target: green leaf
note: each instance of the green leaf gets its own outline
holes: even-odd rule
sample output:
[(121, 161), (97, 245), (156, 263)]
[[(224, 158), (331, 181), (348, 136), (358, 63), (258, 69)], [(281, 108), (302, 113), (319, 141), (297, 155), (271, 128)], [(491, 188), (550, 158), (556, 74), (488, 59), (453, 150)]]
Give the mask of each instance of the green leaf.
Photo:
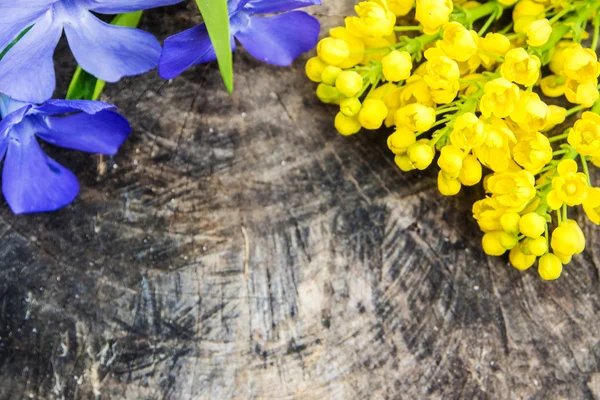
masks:
[(196, 0), (206, 26), (217, 57), (219, 66), (224, 83), (230, 94), (233, 90), (233, 67), (229, 18), (227, 4), (227, 0)]
[[(78, 65), (69, 87), (66, 98), (69, 100), (98, 100), (106, 84), (106, 82), (97, 78), (85, 71)], [(110, 22), (114, 25), (119, 26), (136, 28), (139, 24), (144, 11), (137, 11), (118, 15)]]

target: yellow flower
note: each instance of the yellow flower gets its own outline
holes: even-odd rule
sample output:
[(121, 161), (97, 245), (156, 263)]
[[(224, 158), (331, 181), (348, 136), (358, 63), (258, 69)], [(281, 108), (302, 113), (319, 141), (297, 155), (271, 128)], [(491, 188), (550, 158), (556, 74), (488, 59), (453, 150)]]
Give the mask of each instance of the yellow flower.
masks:
[(455, 178), (450, 178), (446, 177), (443, 171), (439, 171), (438, 176), (437, 183), (438, 189), (441, 194), (445, 196), (451, 196), (455, 195), (459, 193), (461, 188), (461, 184), (459, 180)]
[(310, 80), (317, 83), (321, 83), (321, 75), (323, 71), (327, 65), (318, 57), (313, 57), (308, 60), (306, 64), (305, 69), (306, 74)]
[(539, 2), (537, 2), (530, 0), (521, 0), (514, 7), (512, 15), (513, 21), (515, 21), (521, 17), (529, 16), (537, 18), (543, 18), (544, 14), (545, 6)]
[(382, 125), (388, 114), (388, 110), (383, 101), (378, 99), (366, 99), (363, 103), (362, 107), (358, 115), (358, 120), (362, 127), (370, 130), (374, 130), (379, 129)]
[(562, 263), (559, 257), (551, 253), (549, 253), (542, 256), (539, 261), (538, 266), (538, 272), (541, 278), (545, 280), (554, 280), (560, 277), (563, 268)]
[(407, 15), (411, 11), (415, 4), (415, 0), (387, 0), (389, 9), (397, 16), (403, 16)]
[(359, 99), (355, 97), (352, 97), (344, 99), (340, 102), (340, 112), (346, 116), (353, 117), (357, 115), (362, 105)]
[(348, 46), (345, 41), (336, 38), (328, 37), (321, 40), (317, 45), (317, 53), (320, 59), (327, 64), (336, 66), (344, 61), (348, 57), (350, 52)]
[(449, 58), (462, 62), (466, 61), (477, 52), (477, 46), (478, 36), (475, 31), (466, 29), (463, 25), (458, 22), (450, 22), (443, 25), (443, 31), (444, 31), (442, 40), (437, 41), (436, 46), (442, 50)]
[(596, 224), (600, 225), (600, 188), (589, 188), (587, 199), (583, 203), (583, 207), (586, 214), (591, 221)]
[(451, 143), (460, 149), (475, 148), (483, 144), (486, 138), (484, 124), (476, 115), (470, 112), (467, 112), (457, 117), (454, 123), (450, 138)]
[(396, 15), (388, 9), (387, 4), (385, 0), (369, 0), (358, 3), (355, 7), (355, 11), (359, 17), (346, 17), (346, 27), (352, 32), (356, 32), (365, 37), (381, 37), (393, 34), (393, 28), (396, 22)]
[(560, 161), (557, 168), (559, 176), (552, 179), (552, 189), (547, 196), (547, 203), (550, 208), (554, 210), (558, 209), (564, 204), (571, 206), (580, 205), (587, 197), (589, 188), (586, 175), (582, 173), (577, 173), (577, 164), (574, 160), (569, 159)]
[(460, 77), (460, 71), (456, 62), (448, 57), (440, 50), (436, 48), (429, 48), (424, 54), (427, 61), (426, 69), (427, 73), (423, 78), (427, 84), (434, 102), (438, 104), (446, 104), (452, 102), (456, 96), (460, 87), (458, 80)]
[(396, 82), (410, 78), (412, 67), (412, 58), (409, 52), (393, 50), (381, 60), (382, 64), (382, 71), (386, 80), (392, 82)]
[(545, 128), (541, 131), (545, 132), (552, 129), (556, 126), (563, 123), (565, 121), (566, 117), (567, 110), (563, 107), (558, 106), (554, 105), (549, 105), (549, 114), (547, 119)]
[(484, 66), (489, 69), (497, 62), (496, 57), (504, 57), (506, 53), (510, 50), (511, 46), (510, 40), (503, 34), (489, 32), (486, 36), (478, 39), (478, 49), (483, 53), (479, 53), (479, 56)]
[(516, 246), (512, 248), (509, 254), (509, 258), (511, 265), (517, 269), (523, 271), (529, 268), (534, 264), (536, 260), (536, 256), (532, 255), (527, 255), (522, 252), (520, 246)]
[(535, 133), (519, 139), (516, 145), (513, 149), (513, 156), (515, 161), (525, 169), (535, 174), (545, 166), (552, 160), (552, 147), (547, 137), (543, 134), (539, 132), (535, 132)]
[(512, 249), (516, 246), (518, 242), (516, 236), (507, 233), (503, 231), (497, 231), (493, 232), (489, 232), (485, 233), (482, 239), (482, 247), (485, 253), (492, 256), (499, 256), (503, 254), (508, 250)]
[(481, 164), (478, 160), (474, 155), (467, 155), (463, 161), (462, 167), (459, 173), (458, 177), (462, 185), (468, 186), (472, 186), (480, 182), (482, 177), (482, 168)]
[(520, 227), (519, 225), (521, 216), (515, 212), (507, 212), (502, 215), (500, 219), (500, 223), (502, 230), (508, 233), (515, 235), (520, 233)]
[(600, 155), (600, 115), (588, 111), (583, 113), (582, 118), (575, 122), (574, 126), (569, 130), (568, 137), (568, 143), (575, 148), (580, 155), (585, 156), (593, 156)]
[(335, 86), (338, 91), (347, 97), (352, 97), (356, 95), (361, 91), (363, 84), (363, 79), (357, 72), (345, 70), (341, 72), (335, 81)]
[(433, 108), (422, 105), (418, 103), (413, 103), (398, 109), (394, 116), (395, 125), (399, 127), (403, 126), (415, 132), (424, 132), (430, 129), (436, 120), (435, 110)]
[(317, 86), (316, 93), (317, 96), (322, 102), (327, 104), (332, 103), (339, 99), (340, 95), (339, 91), (335, 87), (322, 83)]
[(594, 50), (587, 48), (584, 49), (579, 43), (573, 43), (562, 52), (564, 58), (563, 71), (562, 71), (565, 76), (580, 83), (587, 82), (596, 79), (600, 73), (600, 65), (598, 62), (596, 54)]
[(344, 27), (337, 27), (330, 29), (329, 33), (332, 38), (344, 41), (349, 50), (349, 53), (347, 57), (337, 65), (339, 68), (346, 69), (351, 68), (362, 62), (365, 56), (364, 49), (365, 51), (365, 44), (363, 40), (353, 35)]
[(489, 176), (484, 180), (484, 184), (486, 191), (493, 194), (494, 199), (496, 199), (500, 205), (506, 208), (506, 211), (512, 211), (519, 212), (523, 210), (531, 200), (535, 197), (536, 193), (534, 176), (530, 172), (523, 170), (518, 171), (507, 171), (495, 173)]
[(543, 94), (549, 97), (559, 97), (565, 95), (566, 85), (566, 80), (564, 76), (560, 75), (551, 74), (541, 79), (540, 84)]
[(521, 129), (528, 133), (531, 133), (543, 130), (547, 123), (549, 116), (550, 110), (547, 104), (540, 100), (539, 96), (533, 92), (521, 92), (521, 94), (517, 105), (509, 117), (518, 124)]
[(474, 203), (472, 209), (474, 219), (476, 220), (480, 228), (484, 232), (502, 231), (501, 218), (506, 212), (506, 207), (502, 206), (495, 198), (484, 198), (486, 199), (479, 200)]
[(453, 9), (453, 4), (452, 0), (416, 0), (416, 12), (415, 19), (423, 25), (425, 34), (433, 34), (437, 33), (442, 25), (449, 21), (450, 15)]
[(355, 117), (349, 117), (345, 115), (340, 111), (336, 116), (334, 121), (334, 125), (337, 131), (342, 135), (347, 136), (359, 132), (361, 128), (361, 125)]
[(407, 152), (409, 159), (417, 169), (422, 170), (426, 169), (431, 163), (435, 155), (435, 151), (433, 147), (429, 143), (428, 139), (422, 139), (408, 147)]
[(416, 103), (431, 107), (435, 106), (429, 87), (423, 78), (418, 75), (413, 75), (406, 81), (404, 86), (400, 88), (398, 96), (402, 107), (409, 104)]
[(388, 138), (387, 143), (388, 147), (394, 154), (399, 155), (405, 154), (409, 146), (413, 145), (416, 141), (416, 137), (414, 132), (404, 127), (398, 127), (395, 132), (391, 134)]
[(581, 253), (585, 248), (585, 237), (576, 221), (572, 220), (565, 220), (552, 232), (551, 241), (551, 247), (556, 254), (560, 253), (566, 257)]
[(493, 115), (499, 118), (504, 118), (508, 116), (512, 113), (516, 106), (520, 96), (519, 89), (516, 85), (503, 78), (497, 78), (486, 83), (484, 87), (484, 93), (479, 104), (481, 113), (486, 117)]
[(473, 149), (473, 153), (477, 156), (481, 163), (495, 172), (499, 172), (507, 170), (512, 163), (511, 150), (512, 144), (516, 142), (515, 136), (502, 119), (496, 118), (492, 118), (489, 122), (484, 125), (485, 136), (486, 138), (483, 144)]
[(538, 47), (543, 45), (547, 42), (550, 37), (552, 33), (552, 27), (548, 19), (544, 18), (542, 19), (536, 20), (529, 24), (525, 29), (527, 36), (527, 44), (534, 47)]
[(548, 244), (547, 240), (545, 236), (539, 236), (534, 238), (527, 238), (522, 241), (520, 245), (521, 251), (525, 254), (537, 256), (541, 256), (545, 254), (548, 250)]
[(597, 79), (581, 83), (576, 80), (568, 78), (566, 82), (565, 95), (569, 102), (582, 105), (587, 108), (592, 106), (599, 98), (599, 93), (597, 87), (598, 83)]
[(327, 65), (323, 70), (321, 76), (321, 81), (326, 84), (334, 86), (338, 77), (342, 71), (343, 70), (338, 67), (332, 66), (331, 65)]
[(545, 232), (547, 224), (545, 218), (535, 212), (531, 212), (524, 215), (520, 218), (519, 225), (519, 229), (521, 233), (527, 237), (532, 238), (536, 238), (540, 236)]
[(448, 175), (456, 178), (461, 170), (463, 163), (464, 154), (459, 148), (453, 145), (447, 145), (442, 148), (440, 152), (440, 156), (437, 163), (441, 170)]
[(505, 60), (501, 67), (500, 72), (503, 77), (508, 80), (525, 86), (533, 86), (537, 81), (539, 77), (541, 64), (540, 59), (534, 55), (529, 55), (524, 48), (519, 47), (508, 51), (505, 56)]

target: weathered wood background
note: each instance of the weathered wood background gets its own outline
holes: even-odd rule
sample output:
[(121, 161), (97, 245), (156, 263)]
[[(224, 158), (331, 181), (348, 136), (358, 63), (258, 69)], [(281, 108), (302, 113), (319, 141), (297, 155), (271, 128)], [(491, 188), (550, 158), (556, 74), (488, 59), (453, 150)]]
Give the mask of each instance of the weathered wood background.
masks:
[[(92, 155), (50, 148), (50, 154), (79, 174), (82, 192), (75, 204), (54, 214), (15, 217), (3, 203), (0, 207), (0, 399), (431, 399), (600, 399), (600, 357), (599, 228), (586, 225), (588, 251), (574, 259), (558, 282), (542, 283), (534, 269), (522, 273), (508, 266), (505, 258), (487, 258), (480, 249), (480, 234), (470, 214), (470, 205), (482, 189), (470, 189), (449, 200), (437, 194), (434, 172), (401, 174), (385, 145), (386, 132), (340, 137), (331, 126), (335, 110), (317, 103), (313, 85), (303, 75), (303, 58), (291, 68), (275, 68), (260, 64), (241, 50), (236, 56), (236, 93), (231, 97), (223, 90), (215, 65), (197, 67), (169, 83), (152, 73), (107, 87), (105, 99), (117, 104), (134, 125), (134, 133), (117, 157), (100, 162)], [(182, 5), (147, 13), (143, 23), (161, 38), (194, 24), (193, 6)], [(311, 11), (328, 27), (341, 22), (354, 0), (331, 0)], [(63, 91), (74, 64), (64, 45), (57, 55)]]

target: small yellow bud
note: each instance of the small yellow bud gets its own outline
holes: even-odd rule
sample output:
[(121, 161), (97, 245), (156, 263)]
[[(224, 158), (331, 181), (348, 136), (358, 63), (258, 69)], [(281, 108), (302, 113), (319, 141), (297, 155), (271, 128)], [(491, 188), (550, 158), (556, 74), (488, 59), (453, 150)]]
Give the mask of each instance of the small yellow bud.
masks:
[(443, 39), (437, 42), (437, 46), (450, 58), (460, 62), (463, 62), (468, 60), (476, 53), (477, 49), (478, 36), (476, 32), (468, 29), (458, 22), (450, 22), (443, 25)]
[(520, 246), (516, 246), (511, 249), (509, 255), (509, 259), (511, 264), (517, 269), (522, 271), (527, 269), (531, 267), (535, 262), (537, 256), (531, 255), (527, 255), (522, 252)]
[(426, 169), (431, 163), (435, 155), (435, 150), (429, 143), (428, 139), (422, 139), (407, 148), (407, 154), (410, 160), (414, 165), (417, 169), (422, 170)]
[(520, 232), (519, 225), (520, 218), (521, 218), (519, 214), (515, 212), (508, 212), (503, 214), (500, 220), (500, 224), (503, 230), (508, 233), (513, 234), (517, 234)]
[(565, 96), (570, 103), (582, 105), (587, 108), (592, 106), (600, 97), (599, 92), (597, 87), (598, 83), (597, 79), (595, 79), (581, 83), (574, 79), (569, 78), (566, 82), (565, 89)]
[(559, 97), (565, 95), (566, 85), (566, 80), (564, 76), (560, 75), (551, 74), (541, 79), (540, 84), (541, 89), (543, 94), (549, 97)]
[(327, 65), (318, 57), (313, 57), (308, 60), (306, 64), (305, 69), (306, 74), (310, 80), (317, 83), (321, 83), (321, 75)]
[(405, 127), (415, 132), (424, 132), (430, 129), (436, 121), (436, 115), (434, 109), (418, 103), (412, 103), (398, 109), (394, 115), (394, 122), (397, 127)]
[(415, 19), (423, 25), (425, 34), (434, 34), (438, 32), (441, 26), (448, 22), (453, 9), (453, 0), (416, 0), (416, 10)]
[(328, 64), (323, 70), (321, 74), (321, 81), (326, 84), (333, 86), (335, 85), (336, 81), (336, 80), (342, 71), (341, 68), (329, 65)]
[(361, 91), (363, 84), (363, 79), (357, 72), (353, 71), (342, 71), (337, 78), (335, 82), (335, 86), (338, 90), (342, 94), (347, 97), (352, 97), (356, 95)]
[(470, 155), (463, 160), (463, 164), (458, 177), (461, 183), (466, 186), (472, 186), (480, 182), (482, 177), (482, 167), (476, 156)]
[(538, 272), (542, 279), (547, 280), (554, 280), (560, 277), (563, 267), (562, 263), (559, 257), (552, 253), (548, 253), (540, 257), (538, 264)]
[(334, 125), (338, 132), (343, 135), (346, 136), (354, 134), (360, 131), (361, 127), (360, 123), (358, 121), (355, 117), (349, 117), (345, 115), (340, 111), (336, 116), (334, 121)]
[(359, 99), (355, 97), (350, 97), (342, 100), (340, 104), (340, 111), (345, 115), (349, 117), (353, 117), (357, 115), (361, 108), (361, 103)]
[(328, 104), (333, 102), (337, 100), (340, 96), (339, 91), (335, 87), (322, 83), (317, 86), (316, 93), (317, 97), (324, 103)]
[(520, 220), (519, 225), (520, 232), (526, 236), (532, 238), (536, 238), (540, 236), (545, 232), (547, 223), (545, 218), (534, 212), (523, 215)]
[(328, 37), (323, 39), (318, 43), (317, 48), (317, 52), (318, 56), (321, 60), (327, 64), (335, 66), (342, 63), (349, 55), (349, 51), (348, 46), (345, 41), (339, 39), (335, 39), (331, 37)]
[(457, 179), (449, 179), (445, 176), (443, 171), (439, 171), (438, 176), (437, 183), (438, 189), (441, 194), (445, 196), (452, 196), (458, 194), (461, 188), (461, 182)]
[(388, 110), (383, 101), (378, 99), (366, 99), (363, 103), (362, 107), (358, 115), (358, 120), (363, 127), (370, 130), (374, 130), (379, 129), (382, 125), (388, 114)]
[(555, 253), (559, 253), (568, 257), (582, 252), (585, 248), (585, 237), (576, 221), (572, 220), (565, 220), (552, 232), (551, 243), (551, 247)]
[(538, 47), (546, 44), (552, 33), (552, 27), (550, 24), (549, 19), (542, 19), (536, 20), (529, 24), (525, 29), (527, 36), (527, 44), (534, 47)]
[(396, 155), (394, 159), (394, 161), (399, 168), (403, 171), (406, 172), (411, 171), (415, 169), (415, 167), (409, 159), (407, 155), (405, 154), (401, 154), (403, 155)]
[(504, 254), (507, 250), (507, 248), (503, 246), (501, 241), (503, 236), (504, 232), (500, 231), (492, 232), (485, 233), (482, 239), (482, 247), (484, 251), (487, 255), (495, 256), (499, 256)]
[(416, 138), (415, 133), (408, 129), (403, 127), (401, 127), (396, 129), (396, 131), (388, 137), (387, 144), (389, 148), (393, 153), (398, 155), (406, 153), (408, 147), (416, 143)]
[(524, 245), (528, 250), (530, 254), (539, 257), (543, 255), (547, 252), (548, 248), (548, 244), (546, 239), (544, 236), (540, 236), (536, 238), (527, 238), (523, 241)]
[(450, 176), (457, 177), (463, 165), (463, 152), (457, 147), (453, 145), (446, 145), (441, 149), (440, 156), (437, 163), (441, 170)]
[(382, 71), (386, 80), (392, 82), (396, 82), (410, 78), (412, 67), (412, 59), (410, 53), (403, 51), (393, 50), (381, 60), (382, 66)]

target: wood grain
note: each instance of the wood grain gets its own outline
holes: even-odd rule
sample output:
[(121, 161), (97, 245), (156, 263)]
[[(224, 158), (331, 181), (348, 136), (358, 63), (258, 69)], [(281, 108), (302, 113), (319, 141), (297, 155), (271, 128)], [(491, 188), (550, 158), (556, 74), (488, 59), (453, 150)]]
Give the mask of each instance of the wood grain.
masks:
[[(470, 214), (470, 204), (483, 193), (472, 188), (451, 199), (437, 194), (434, 172), (401, 173), (385, 145), (386, 132), (366, 133), (344, 139), (332, 129), (334, 109), (321, 105), (314, 95), (314, 85), (303, 76), (303, 58), (287, 69), (264, 66), (240, 50), (235, 56), (236, 92), (227, 96), (214, 64), (194, 68), (169, 83), (160, 79), (155, 72), (108, 86), (104, 99), (116, 103), (133, 124), (135, 131), (118, 156), (100, 161), (94, 156), (49, 147), (49, 154), (76, 172), (82, 183), (81, 197), (71, 206), (54, 214), (15, 217), (4, 204), (0, 209), (0, 399), (600, 399), (599, 284), (600, 256), (598, 228), (587, 223), (588, 250), (569, 264), (559, 282), (544, 283), (533, 270), (522, 273), (507, 265), (507, 258), (487, 258), (480, 249), (480, 234)], [(197, 22), (190, 5), (149, 11), (144, 26), (162, 38)], [(327, 27), (340, 23), (354, 1), (333, 0), (311, 10)], [(57, 55), (63, 91), (74, 64), (64, 44)]]

